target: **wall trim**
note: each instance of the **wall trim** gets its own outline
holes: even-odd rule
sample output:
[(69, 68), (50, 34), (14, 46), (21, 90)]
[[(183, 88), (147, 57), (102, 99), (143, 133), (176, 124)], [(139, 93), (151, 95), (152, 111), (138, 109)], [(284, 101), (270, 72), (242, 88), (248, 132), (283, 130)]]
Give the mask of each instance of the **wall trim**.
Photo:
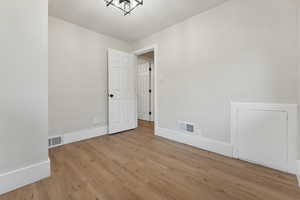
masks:
[(204, 137), (200, 135), (186, 134), (179, 131), (162, 128), (158, 127), (155, 132), (155, 135), (168, 139), (193, 146), (202, 149), (212, 152), (220, 154), (228, 157), (232, 157), (233, 155), (233, 147), (231, 144), (211, 139)]
[(0, 195), (9, 192), (26, 185), (31, 184), (40, 180), (46, 178), (50, 176), (50, 162), (49, 158), (47, 159), (49, 160), (38, 163), (22, 168), (2, 174), (0, 174)]
[(108, 134), (107, 126), (102, 126), (104, 127), (100, 127), (94, 128), (81, 130), (69, 133), (64, 134), (63, 137), (63, 144), (67, 144), (76, 142), (101, 136)]
[(300, 186), (300, 160), (297, 161), (298, 167), (297, 177), (299, 188)]
[(238, 112), (241, 110), (255, 110), (274, 111), (278, 111), (287, 112), (288, 116), (288, 127), (287, 132), (288, 136), (287, 141), (287, 145), (288, 159), (286, 171), (293, 174), (297, 174), (298, 169), (297, 168), (297, 157), (298, 152), (297, 148), (298, 144), (297, 145), (298, 125), (298, 104), (289, 104), (267, 103), (257, 103), (231, 102), (231, 143), (233, 147), (233, 158), (239, 158), (238, 149), (238, 128), (237, 130), (238, 124), (237, 125)]
[(154, 51), (154, 67), (153, 71), (154, 75), (154, 127), (155, 125), (154, 130), (156, 132), (158, 128), (159, 115), (158, 102), (158, 92), (159, 94), (158, 87), (159, 82), (158, 77), (159, 61), (158, 63), (159, 56), (158, 58), (159, 52), (159, 48), (157, 44), (153, 44), (149, 46), (145, 46), (132, 52), (133, 54), (137, 56), (152, 51)]
[(56, 137), (61, 137), (62, 139), (62, 144), (52, 146), (48, 147), (49, 149), (54, 148), (59, 146), (63, 146), (63, 145), (81, 141), (89, 139), (96, 137), (102, 136), (108, 134), (108, 127), (106, 126), (102, 126), (104, 127), (98, 127), (94, 128), (86, 129), (81, 130), (67, 133), (60, 135), (53, 136), (49, 136), (48, 139), (50, 139)]

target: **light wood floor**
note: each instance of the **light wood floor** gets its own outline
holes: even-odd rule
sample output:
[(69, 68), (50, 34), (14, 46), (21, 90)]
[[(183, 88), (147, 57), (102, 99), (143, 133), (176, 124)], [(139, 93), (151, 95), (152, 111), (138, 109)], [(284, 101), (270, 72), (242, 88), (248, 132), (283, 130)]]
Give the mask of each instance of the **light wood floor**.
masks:
[(52, 177), (1, 196), (0, 200), (137, 200), (239, 200), (300, 200), (300, 190), (297, 186), (296, 178), (290, 175), (244, 162), (228, 158), (191, 147), (173, 142), (154, 136), (151, 128), (141, 127), (136, 130), (110, 136), (104, 136), (51, 149), (50, 154), (52, 169)]
[(154, 122), (150, 121), (138, 120), (138, 126), (141, 127), (147, 128), (152, 130), (153, 131), (152, 134), (154, 134)]

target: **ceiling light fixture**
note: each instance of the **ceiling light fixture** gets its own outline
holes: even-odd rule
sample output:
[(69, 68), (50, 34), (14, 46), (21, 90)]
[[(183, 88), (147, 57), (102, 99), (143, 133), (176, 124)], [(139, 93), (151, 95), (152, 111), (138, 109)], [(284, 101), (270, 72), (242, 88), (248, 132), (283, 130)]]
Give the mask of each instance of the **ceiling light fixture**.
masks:
[(110, 5), (115, 7), (122, 11), (124, 15), (125, 16), (129, 14), (137, 7), (141, 5), (143, 5), (143, 0), (104, 0), (104, 3), (105, 1), (107, 7), (110, 6)]

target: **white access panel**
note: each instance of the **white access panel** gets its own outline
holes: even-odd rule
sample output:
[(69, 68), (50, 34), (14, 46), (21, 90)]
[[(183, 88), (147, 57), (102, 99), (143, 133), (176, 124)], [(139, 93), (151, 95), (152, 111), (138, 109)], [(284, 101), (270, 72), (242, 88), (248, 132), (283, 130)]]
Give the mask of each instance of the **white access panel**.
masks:
[(283, 171), (288, 171), (288, 114), (286, 111), (274, 110), (267, 110), (245, 109), (239, 109), (237, 112), (237, 152), (238, 158), (244, 160), (265, 166)]

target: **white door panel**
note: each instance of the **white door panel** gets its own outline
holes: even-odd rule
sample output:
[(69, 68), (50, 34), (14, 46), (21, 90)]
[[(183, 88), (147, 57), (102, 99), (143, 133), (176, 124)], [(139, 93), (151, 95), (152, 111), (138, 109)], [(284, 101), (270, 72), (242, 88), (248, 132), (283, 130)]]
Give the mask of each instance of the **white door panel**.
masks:
[(136, 97), (136, 81), (135, 77), (136, 71), (135, 72), (136, 58), (134, 55), (110, 49), (108, 52), (108, 74), (109, 112), (108, 122), (109, 126), (109, 133), (115, 133), (136, 128), (137, 126), (137, 111), (136, 106), (137, 102)]
[(252, 162), (280, 170), (285, 171), (287, 170), (287, 137), (288, 139), (287, 130), (287, 112), (281, 111), (252, 110), (246, 110), (239, 110), (238, 115), (238, 155), (240, 159)]
[(155, 83), (154, 73), (154, 69), (155, 67), (153, 63), (152, 62), (150, 66), (152, 70), (151, 69), (150, 76), (150, 87), (152, 88), (150, 88), (152, 91), (150, 99), (150, 112), (152, 113), (150, 117), (150, 121), (154, 121), (155, 111), (154, 113), (155, 109), (155, 97), (154, 99), (155, 92), (154, 81)]
[(150, 96), (149, 89), (151, 88), (150, 83), (150, 74), (149, 70), (150, 66), (149, 63), (143, 63), (145, 64), (140, 64), (138, 67), (138, 118), (142, 120), (151, 121), (149, 113), (150, 111)]

